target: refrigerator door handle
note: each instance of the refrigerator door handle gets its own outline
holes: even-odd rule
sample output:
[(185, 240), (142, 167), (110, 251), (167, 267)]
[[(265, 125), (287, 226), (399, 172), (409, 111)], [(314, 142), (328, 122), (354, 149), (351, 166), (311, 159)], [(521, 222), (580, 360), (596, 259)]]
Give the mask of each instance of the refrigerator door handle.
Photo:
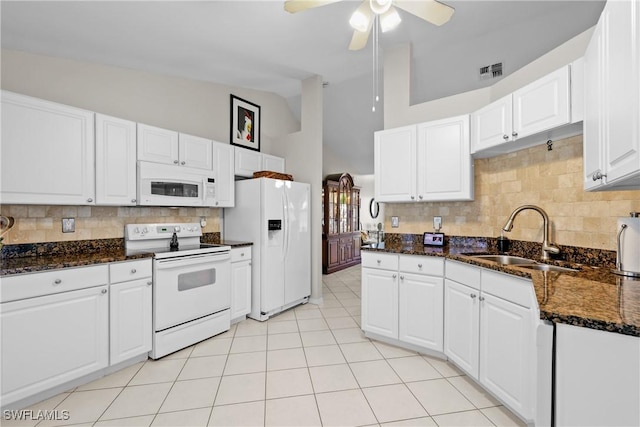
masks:
[(284, 250), (284, 255), (285, 259), (288, 255), (289, 247), (289, 213), (288, 198), (286, 188), (284, 188), (283, 191), (284, 215), (284, 234), (283, 238), (284, 240), (283, 244)]

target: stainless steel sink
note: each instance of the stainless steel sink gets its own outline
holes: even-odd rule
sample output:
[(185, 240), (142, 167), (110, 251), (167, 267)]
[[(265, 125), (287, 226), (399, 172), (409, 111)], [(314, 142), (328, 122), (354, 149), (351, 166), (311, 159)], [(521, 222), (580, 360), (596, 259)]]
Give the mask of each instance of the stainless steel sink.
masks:
[(488, 261), (495, 262), (499, 264), (506, 265), (523, 265), (536, 264), (536, 261), (529, 259), (515, 256), (503, 255), (474, 255), (470, 257)]
[(521, 265), (521, 267), (539, 271), (560, 272), (577, 272), (578, 270), (570, 268), (562, 267), (553, 265), (543, 264), (532, 264), (530, 265)]

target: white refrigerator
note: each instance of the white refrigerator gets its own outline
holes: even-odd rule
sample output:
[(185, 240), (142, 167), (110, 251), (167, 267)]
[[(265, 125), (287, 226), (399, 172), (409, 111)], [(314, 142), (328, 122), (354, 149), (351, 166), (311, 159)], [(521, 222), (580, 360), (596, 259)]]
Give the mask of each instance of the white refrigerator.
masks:
[(224, 209), (224, 240), (253, 241), (252, 256), (252, 305), (249, 317), (262, 321), (286, 309), (301, 303), (306, 303), (311, 293), (311, 245), (310, 222), (310, 184), (266, 178), (247, 179), (235, 182), (235, 207)]

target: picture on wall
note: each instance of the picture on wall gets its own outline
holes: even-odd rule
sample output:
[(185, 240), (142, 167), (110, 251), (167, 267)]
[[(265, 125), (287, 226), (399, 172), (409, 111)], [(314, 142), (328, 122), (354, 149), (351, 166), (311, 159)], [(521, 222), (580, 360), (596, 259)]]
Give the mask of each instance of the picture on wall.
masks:
[(260, 106), (257, 105), (231, 94), (231, 125), (230, 140), (231, 144), (257, 151), (260, 151)]

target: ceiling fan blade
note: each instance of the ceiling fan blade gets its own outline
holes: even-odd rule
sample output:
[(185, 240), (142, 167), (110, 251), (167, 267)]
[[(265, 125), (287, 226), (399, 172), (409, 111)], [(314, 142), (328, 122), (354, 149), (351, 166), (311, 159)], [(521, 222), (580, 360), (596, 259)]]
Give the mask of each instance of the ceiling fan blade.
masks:
[(439, 26), (449, 21), (454, 12), (454, 8), (434, 0), (417, 1), (413, 0), (395, 0), (394, 4), (400, 8), (435, 25)]
[(371, 31), (371, 24), (365, 32), (354, 31), (351, 42), (348, 49), (354, 51), (363, 49), (366, 45), (368, 41), (369, 35)]
[(284, 8), (287, 12), (294, 13), (321, 6), (337, 2), (342, 0), (286, 0), (284, 3)]

